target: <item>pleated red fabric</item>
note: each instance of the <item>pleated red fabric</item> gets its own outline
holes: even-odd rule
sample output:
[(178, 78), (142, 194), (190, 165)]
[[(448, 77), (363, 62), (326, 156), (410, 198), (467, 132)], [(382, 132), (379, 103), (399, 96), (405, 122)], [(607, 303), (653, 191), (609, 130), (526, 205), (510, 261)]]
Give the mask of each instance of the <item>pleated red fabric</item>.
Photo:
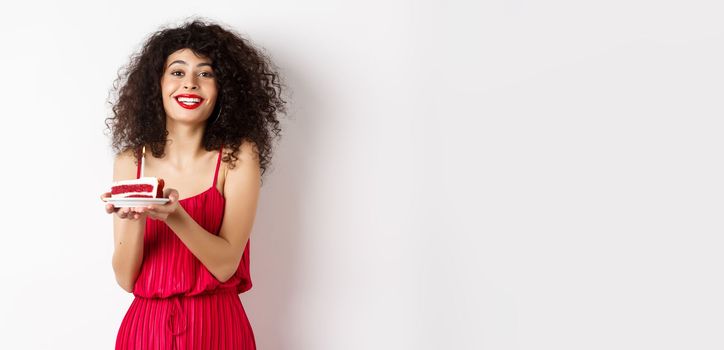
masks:
[[(250, 289), (252, 285), (249, 267), (249, 241), (245, 247), (239, 266), (233, 277), (223, 283), (216, 279), (164, 222), (147, 218), (144, 236), (144, 256), (139, 275), (134, 286), (133, 293), (135, 297), (120, 326), (116, 342), (116, 349), (239, 349), (248, 350), (255, 349), (255, 340), (251, 326), (238, 295)], [(180, 204), (197, 223), (211, 233), (218, 235), (224, 213), (225, 199), (216, 187), (221, 157), (219, 153), (212, 186), (200, 194), (179, 200)]]

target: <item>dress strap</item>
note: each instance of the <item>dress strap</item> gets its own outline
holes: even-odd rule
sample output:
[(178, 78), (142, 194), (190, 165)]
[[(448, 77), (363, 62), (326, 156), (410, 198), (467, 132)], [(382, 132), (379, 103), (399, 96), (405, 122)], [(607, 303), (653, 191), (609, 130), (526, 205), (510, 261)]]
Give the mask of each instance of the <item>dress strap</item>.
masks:
[(138, 159), (137, 170), (137, 179), (139, 179), (141, 174), (142, 156), (142, 150), (140, 149), (138, 150), (138, 154), (137, 161)]
[(216, 187), (218, 175), (219, 170), (223, 152), (223, 148), (224, 148), (223, 144), (222, 144), (220, 149), (217, 161), (216, 169), (215, 171), (213, 183), (213, 187)]

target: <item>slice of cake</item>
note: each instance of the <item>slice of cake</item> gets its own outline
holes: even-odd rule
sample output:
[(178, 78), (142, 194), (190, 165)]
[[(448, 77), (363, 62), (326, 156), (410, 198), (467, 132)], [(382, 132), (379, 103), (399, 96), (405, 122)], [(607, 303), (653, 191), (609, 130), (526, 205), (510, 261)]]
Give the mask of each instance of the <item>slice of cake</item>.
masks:
[(129, 180), (125, 180), (113, 182), (111, 190), (111, 198), (163, 198), (163, 194), (164, 180), (153, 177), (141, 177), (143, 178)]

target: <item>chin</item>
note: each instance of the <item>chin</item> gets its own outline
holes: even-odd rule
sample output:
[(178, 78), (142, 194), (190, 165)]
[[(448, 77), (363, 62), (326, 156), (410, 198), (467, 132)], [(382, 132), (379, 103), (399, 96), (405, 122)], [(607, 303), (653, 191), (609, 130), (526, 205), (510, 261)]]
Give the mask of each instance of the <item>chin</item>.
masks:
[(173, 122), (173, 123), (194, 124), (204, 124), (207, 120), (207, 118), (203, 118), (196, 116), (191, 117), (181, 116), (167, 116), (167, 120)]
[(210, 116), (210, 114), (197, 111), (174, 111), (173, 114), (168, 115), (170, 119), (181, 122), (203, 122), (207, 120)]

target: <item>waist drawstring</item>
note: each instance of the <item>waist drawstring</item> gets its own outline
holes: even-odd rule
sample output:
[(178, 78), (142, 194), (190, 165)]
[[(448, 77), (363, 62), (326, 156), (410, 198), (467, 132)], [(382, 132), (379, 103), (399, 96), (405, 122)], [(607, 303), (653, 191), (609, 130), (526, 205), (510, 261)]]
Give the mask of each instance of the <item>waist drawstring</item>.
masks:
[[(180, 300), (180, 296), (174, 296), (169, 299), (173, 299), (170, 306), (170, 310), (167, 315), (166, 324), (167, 328), (174, 336), (178, 335), (182, 333), (186, 330), (186, 315), (182, 307)], [(175, 324), (178, 327), (174, 327)], [(176, 330), (173, 328), (179, 328)]]

